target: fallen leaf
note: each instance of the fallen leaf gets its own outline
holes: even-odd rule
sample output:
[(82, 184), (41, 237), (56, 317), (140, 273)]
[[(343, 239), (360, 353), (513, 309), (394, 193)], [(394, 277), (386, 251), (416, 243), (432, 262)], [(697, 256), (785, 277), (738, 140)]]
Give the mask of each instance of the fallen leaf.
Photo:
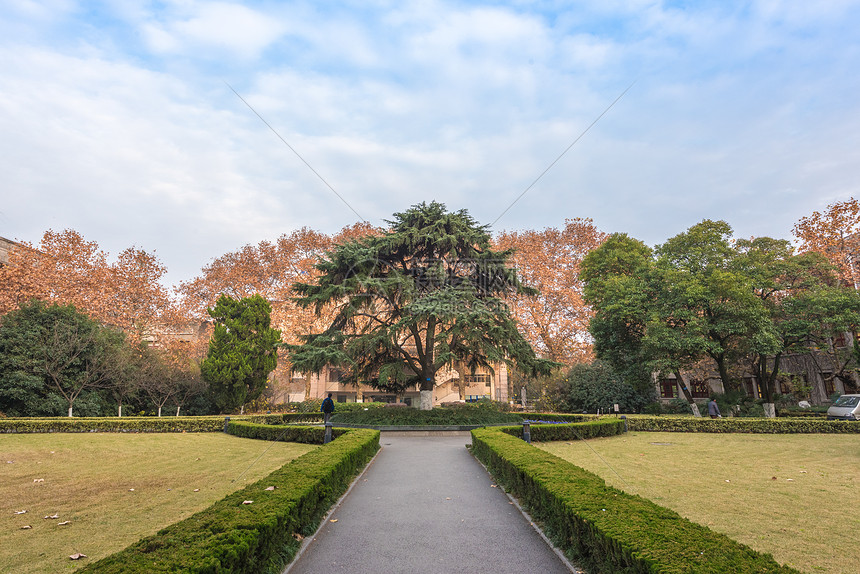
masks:
[(87, 556), (84, 554), (78, 553), (76, 553), (69, 556), (69, 558), (73, 560), (78, 560), (82, 558), (86, 558)]
[(134, 488), (130, 488), (129, 490), (130, 492), (134, 492), (135, 490)]
[(39, 479), (34, 479), (33, 483), (39, 483), (44, 482), (44, 479), (42, 478), (37, 478)]
[(726, 478), (725, 482), (728, 483), (731, 481), (727, 479)]
[(494, 484), (489, 485), (493, 488), (497, 488), (498, 486), (495, 484)]
[(253, 500), (246, 500), (241, 504), (246, 505), (248, 505), (253, 503)]
[(451, 497), (446, 497), (446, 500), (451, 500)]
[(25, 525), (20, 528), (20, 529), (24, 530), (29, 529), (31, 529), (31, 526), (29, 525)]
[(264, 489), (266, 491), (273, 491), (277, 488), (274, 486), (270, 486)]
[(193, 492), (199, 492), (199, 489), (194, 489)]
[(11, 464), (15, 462), (14, 461), (8, 460), (6, 462), (7, 464)]
[(23, 510), (19, 511), (15, 511), (14, 513), (15, 515), (19, 515), (23, 514), (27, 512), (27, 510)]
[(59, 526), (61, 526), (71, 524), (71, 521), (65, 521), (57, 524)]
[(293, 536), (297, 541), (302, 541), (304, 538), (305, 537), (298, 533), (294, 533)]
[(59, 518), (58, 514), (53, 514), (55, 515), (48, 515), (44, 516), (44, 519), (57, 519)]
[(773, 476), (771, 480), (777, 480), (777, 477), (775, 476)]
[(338, 519), (331, 519), (330, 521), (331, 523), (335, 523), (338, 522)]
[(802, 473), (807, 473), (807, 471), (805, 470), (802, 470), (798, 472)]
[(789, 478), (787, 479), (785, 480), (787, 481), (794, 481), (794, 479)]

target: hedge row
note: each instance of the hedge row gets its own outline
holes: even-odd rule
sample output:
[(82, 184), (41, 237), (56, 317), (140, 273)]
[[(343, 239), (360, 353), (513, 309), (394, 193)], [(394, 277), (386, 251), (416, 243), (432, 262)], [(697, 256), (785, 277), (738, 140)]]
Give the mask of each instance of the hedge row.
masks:
[[(136, 543), (122, 551), (86, 566), (77, 572), (105, 574), (113, 573), (136, 574), (169, 572), (174, 573), (205, 573), (210, 574), (280, 572), (294, 557), (300, 545), (298, 538), (312, 534), (326, 511), (346, 489), (355, 475), (367, 464), (379, 447), (379, 432), (371, 430), (352, 430), (343, 434), (336, 440), (292, 461), (262, 480), (226, 497), (209, 508)], [(321, 442), (323, 429), (311, 429), (318, 433)]]
[(519, 499), (559, 547), (593, 574), (617, 573), (763, 574), (800, 574), (797, 570), (777, 564), (772, 557), (754, 550), (638, 496), (629, 495), (607, 486), (601, 478), (566, 461), (536, 448), (498, 429), (477, 429), (472, 432), (472, 451), (488, 468), (498, 482)]
[(684, 417), (659, 417), (633, 416), (627, 418), (630, 431), (677, 432), (734, 433), (757, 433), (778, 434), (811, 433), (833, 434), (837, 433), (860, 433), (860, 421), (831, 421), (814, 418), (806, 419), (788, 419), (772, 418), (768, 419), (724, 418), (717, 419)]
[(777, 417), (811, 418), (827, 418), (827, 410), (817, 410), (793, 408), (791, 409), (777, 409)]
[(79, 418), (66, 418), (34, 419), (0, 419), (0, 433), (101, 432), (151, 432), (155, 433), (178, 432), (221, 432), (224, 427), (224, 417), (127, 417)]
[(247, 418), (250, 422), (262, 424), (271, 424), (308, 423), (323, 423), (323, 414), (320, 412), (316, 413), (308, 412), (300, 413), (285, 413), (261, 415), (254, 415)]
[[(624, 433), (624, 421), (620, 419), (608, 419), (596, 420), (575, 424), (530, 424), (530, 430), (531, 440), (540, 442), (580, 440), (601, 437), (616, 436)], [(521, 439), (523, 438), (523, 426), (515, 426), (495, 427), (501, 431)]]
[[(230, 421), (225, 432), (239, 437), (272, 441), (294, 442), (312, 444), (323, 444), (325, 428), (319, 427), (265, 424), (258, 424), (240, 421)], [(332, 428), (332, 438), (336, 438), (346, 433), (349, 429), (339, 428)]]

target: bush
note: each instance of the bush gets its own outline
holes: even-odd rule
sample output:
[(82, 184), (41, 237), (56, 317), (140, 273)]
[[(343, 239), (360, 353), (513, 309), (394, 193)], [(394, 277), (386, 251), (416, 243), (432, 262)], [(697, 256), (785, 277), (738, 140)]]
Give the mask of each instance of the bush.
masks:
[[(600, 437), (616, 436), (624, 433), (625, 422), (621, 419), (608, 418), (576, 424), (530, 424), (530, 440), (540, 442), (581, 440)], [(521, 426), (496, 427), (501, 431), (521, 439), (523, 438), (523, 427)]]
[(9, 433), (87, 432), (222, 432), (224, 427), (224, 417), (121, 417), (86, 418), (78, 417), (57, 417), (55, 418), (25, 419), (8, 419), (0, 420), (0, 432)]
[[(325, 431), (324, 427), (298, 426), (293, 425), (289, 426), (270, 424), (256, 424), (251, 422), (231, 421), (225, 432), (239, 437), (272, 441), (293, 442), (309, 444), (323, 444)], [(348, 432), (346, 428), (332, 428), (332, 438), (336, 438)]]
[(769, 555), (760, 553), (638, 496), (633, 496), (607, 486), (601, 478), (549, 453), (540, 450), (498, 429), (479, 429), (472, 431), (473, 453), (485, 464), (498, 482), (519, 499), (560, 548), (595, 574), (620, 572), (637, 573), (670, 572), (736, 574), (799, 574), (797, 570), (777, 564)]
[(622, 413), (633, 413), (641, 411), (653, 398), (653, 387), (649, 386), (650, 394), (644, 394), (638, 391), (631, 385), (623, 380), (606, 364), (598, 360), (590, 364), (582, 364), (574, 365), (560, 384), (561, 402), (561, 410), (568, 412), (584, 412), (595, 413), (599, 410), (608, 413), (617, 403)]
[[(379, 448), (379, 431), (361, 429), (348, 431), (335, 440), (292, 461), (262, 480), (226, 497), (209, 508), (137, 542), (124, 550), (82, 568), (81, 573), (141, 574), (174, 572), (215, 573), (245, 573), (278, 572), (293, 559), (299, 547), (298, 538), (312, 534), (325, 513)], [(248, 427), (259, 427), (263, 425), (244, 425)], [(251, 504), (242, 504), (247, 500), (253, 500)]]
[(728, 418), (713, 419), (707, 418), (632, 416), (627, 418), (629, 430), (651, 432), (697, 432), (720, 433), (754, 433), (777, 434), (810, 433), (835, 434), (844, 433), (860, 433), (860, 421), (849, 421), (813, 419), (806, 420), (796, 419), (772, 419)]
[(365, 411), (343, 412), (335, 412), (331, 419), (333, 423), (342, 424), (354, 424), (380, 426), (470, 425), (480, 425), (500, 423), (516, 423), (522, 420), (521, 416), (510, 413), (502, 413), (489, 406), (468, 403), (449, 407), (441, 407), (426, 411), (410, 408), (376, 409)]

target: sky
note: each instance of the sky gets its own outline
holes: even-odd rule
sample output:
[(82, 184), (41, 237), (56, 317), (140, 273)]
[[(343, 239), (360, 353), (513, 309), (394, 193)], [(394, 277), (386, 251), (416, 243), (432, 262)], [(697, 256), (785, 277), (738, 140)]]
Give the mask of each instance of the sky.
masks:
[(464, 209), (494, 232), (564, 226), (566, 218), (591, 218), (601, 231), (626, 233), (655, 246), (704, 219), (724, 219), (738, 235), (790, 238), (796, 220), (860, 192), (860, 0), (711, 2), (634, 0), (469, 2), (447, 1), (261, 2), (4, 0), (0, 10), (0, 236), (37, 244), (46, 230), (74, 229), (113, 255), (132, 245), (155, 253), (168, 269), (167, 284), (188, 280), (219, 255), (307, 226), (330, 234), (363, 218), (376, 226), (417, 202), (439, 200), (452, 210)]

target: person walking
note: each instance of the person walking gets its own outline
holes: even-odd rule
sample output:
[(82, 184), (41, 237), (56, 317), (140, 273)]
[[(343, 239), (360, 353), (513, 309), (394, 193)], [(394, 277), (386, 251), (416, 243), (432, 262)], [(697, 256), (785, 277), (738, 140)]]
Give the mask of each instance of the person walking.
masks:
[(328, 393), (328, 396), (322, 401), (321, 410), (324, 414), (324, 423), (328, 423), (331, 414), (335, 409), (334, 402), (332, 399), (332, 393)]
[(712, 396), (708, 404), (708, 410), (710, 418), (714, 419), (718, 418), (722, 418), (718, 405), (715, 400)]

